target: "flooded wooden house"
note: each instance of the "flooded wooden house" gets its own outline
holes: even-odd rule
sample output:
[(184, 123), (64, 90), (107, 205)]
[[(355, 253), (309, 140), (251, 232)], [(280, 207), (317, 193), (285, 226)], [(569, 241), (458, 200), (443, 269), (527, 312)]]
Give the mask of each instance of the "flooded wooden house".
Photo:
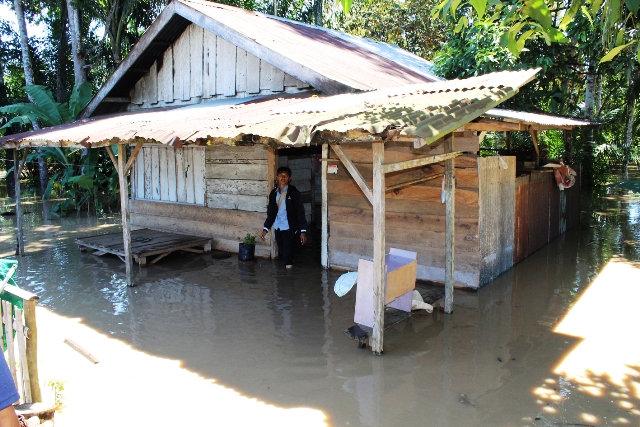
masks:
[[(319, 200), (320, 214), (315, 223), (322, 229), (322, 266), (355, 269), (359, 257), (374, 257), (374, 286), (382, 286), (384, 252), (391, 246), (418, 252), (418, 278), (447, 283), (445, 311), (450, 312), (453, 285), (475, 289), (513, 265), (516, 206), (518, 200), (514, 157), (478, 157), (479, 141), (485, 131), (511, 126), (530, 131), (540, 128), (533, 119), (492, 116), (487, 112), (518, 92), (519, 88), (535, 78), (537, 70), (496, 73), (464, 80), (443, 81), (431, 72), (429, 63), (396, 47), (292, 21), (201, 0), (174, 0), (168, 5), (83, 111), (82, 119), (72, 124), (0, 138), (2, 148), (26, 149), (46, 145), (106, 148), (120, 174), (124, 251), (129, 285), (131, 281), (131, 228), (145, 228), (210, 238), (213, 249), (237, 252), (238, 242), (247, 233), (258, 234), (264, 222), (269, 189), (274, 185), (278, 164), (289, 164), (294, 170), (293, 183), (307, 193), (308, 215), (315, 211), (313, 204)], [(256, 255), (270, 258), (277, 255), (273, 241), (256, 246)], [(383, 351), (380, 337), (373, 352)], [(119, 145), (117, 159), (110, 146)], [(569, 206), (558, 201), (558, 210)]]

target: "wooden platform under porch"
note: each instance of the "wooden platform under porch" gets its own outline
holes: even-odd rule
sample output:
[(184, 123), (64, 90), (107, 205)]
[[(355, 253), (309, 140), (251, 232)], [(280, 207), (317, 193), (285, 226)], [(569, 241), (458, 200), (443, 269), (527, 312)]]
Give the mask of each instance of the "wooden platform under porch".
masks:
[[(146, 229), (133, 230), (131, 234), (132, 254), (136, 262), (142, 267), (152, 265), (171, 253), (177, 250), (198, 253), (210, 252), (212, 239), (198, 236), (158, 231), (144, 228)], [(96, 250), (92, 255), (101, 256), (107, 254), (114, 254), (124, 261), (124, 246), (122, 232), (75, 239), (81, 251), (85, 251), (89, 248)], [(154, 257), (149, 262), (148, 257)]]

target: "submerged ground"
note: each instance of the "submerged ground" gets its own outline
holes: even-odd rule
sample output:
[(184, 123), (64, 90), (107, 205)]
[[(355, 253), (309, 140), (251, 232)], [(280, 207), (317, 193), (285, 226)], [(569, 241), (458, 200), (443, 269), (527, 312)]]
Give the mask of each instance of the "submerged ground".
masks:
[[(262, 426), (560, 426), (640, 425), (640, 309), (640, 197), (617, 189), (585, 206), (581, 224), (475, 293), (455, 291), (453, 315), (421, 313), (385, 332), (385, 355), (377, 358), (345, 337), (342, 330), (352, 325), (355, 291), (340, 299), (331, 290), (340, 273), (320, 269), (318, 249), (312, 246), (297, 256), (306, 260), (290, 272), (271, 260), (240, 265), (235, 258), (215, 259), (209, 255), (175, 254), (146, 269), (138, 270), (134, 289), (125, 286), (124, 266), (117, 258), (80, 253), (74, 242), (75, 237), (118, 231), (119, 217), (95, 219), (84, 216), (44, 221), (38, 204), (27, 205), (25, 219), (26, 255), (19, 259), (18, 283), (41, 297), (38, 314), (40, 382), (63, 381), (64, 408), (56, 415), (56, 426), (167, 426), (171, 425)], [(15, 258), (15, 217), (0, 217), (0, 256)], [(101, 361), (95, 365), (63, 342), (71, 338)], [(45, 397), (53, 399), (51, 390), (44, 386)], [(10, 200), (4, 200), (3, 211), (9, 210)]]

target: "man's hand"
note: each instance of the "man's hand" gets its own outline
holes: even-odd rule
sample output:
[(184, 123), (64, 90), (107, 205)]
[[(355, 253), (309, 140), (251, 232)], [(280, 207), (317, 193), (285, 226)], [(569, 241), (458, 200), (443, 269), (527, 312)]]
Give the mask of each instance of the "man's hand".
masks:
[(267, 233), (267, 231), (263, 229), (260, 235), (260, 238), (263, 242), (265, 239), (265, 237)]
[(300, 234), (300, 240), (302, 245), (304, 245), (307, 241), (306, 232), (305, 234), (304, 232)]

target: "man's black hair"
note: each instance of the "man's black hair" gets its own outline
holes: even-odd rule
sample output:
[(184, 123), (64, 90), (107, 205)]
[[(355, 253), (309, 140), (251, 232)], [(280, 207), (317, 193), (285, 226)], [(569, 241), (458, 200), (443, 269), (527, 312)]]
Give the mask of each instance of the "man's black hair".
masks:
[(289, 177), (293, 176), (292, 175), (292, 173), (291, 169), (285, 166), (281, 166), (283, 167), (279, 167), (277, 171), (277, 175), (278, 175), (282, 172), (284, 172), (288, 173)]

